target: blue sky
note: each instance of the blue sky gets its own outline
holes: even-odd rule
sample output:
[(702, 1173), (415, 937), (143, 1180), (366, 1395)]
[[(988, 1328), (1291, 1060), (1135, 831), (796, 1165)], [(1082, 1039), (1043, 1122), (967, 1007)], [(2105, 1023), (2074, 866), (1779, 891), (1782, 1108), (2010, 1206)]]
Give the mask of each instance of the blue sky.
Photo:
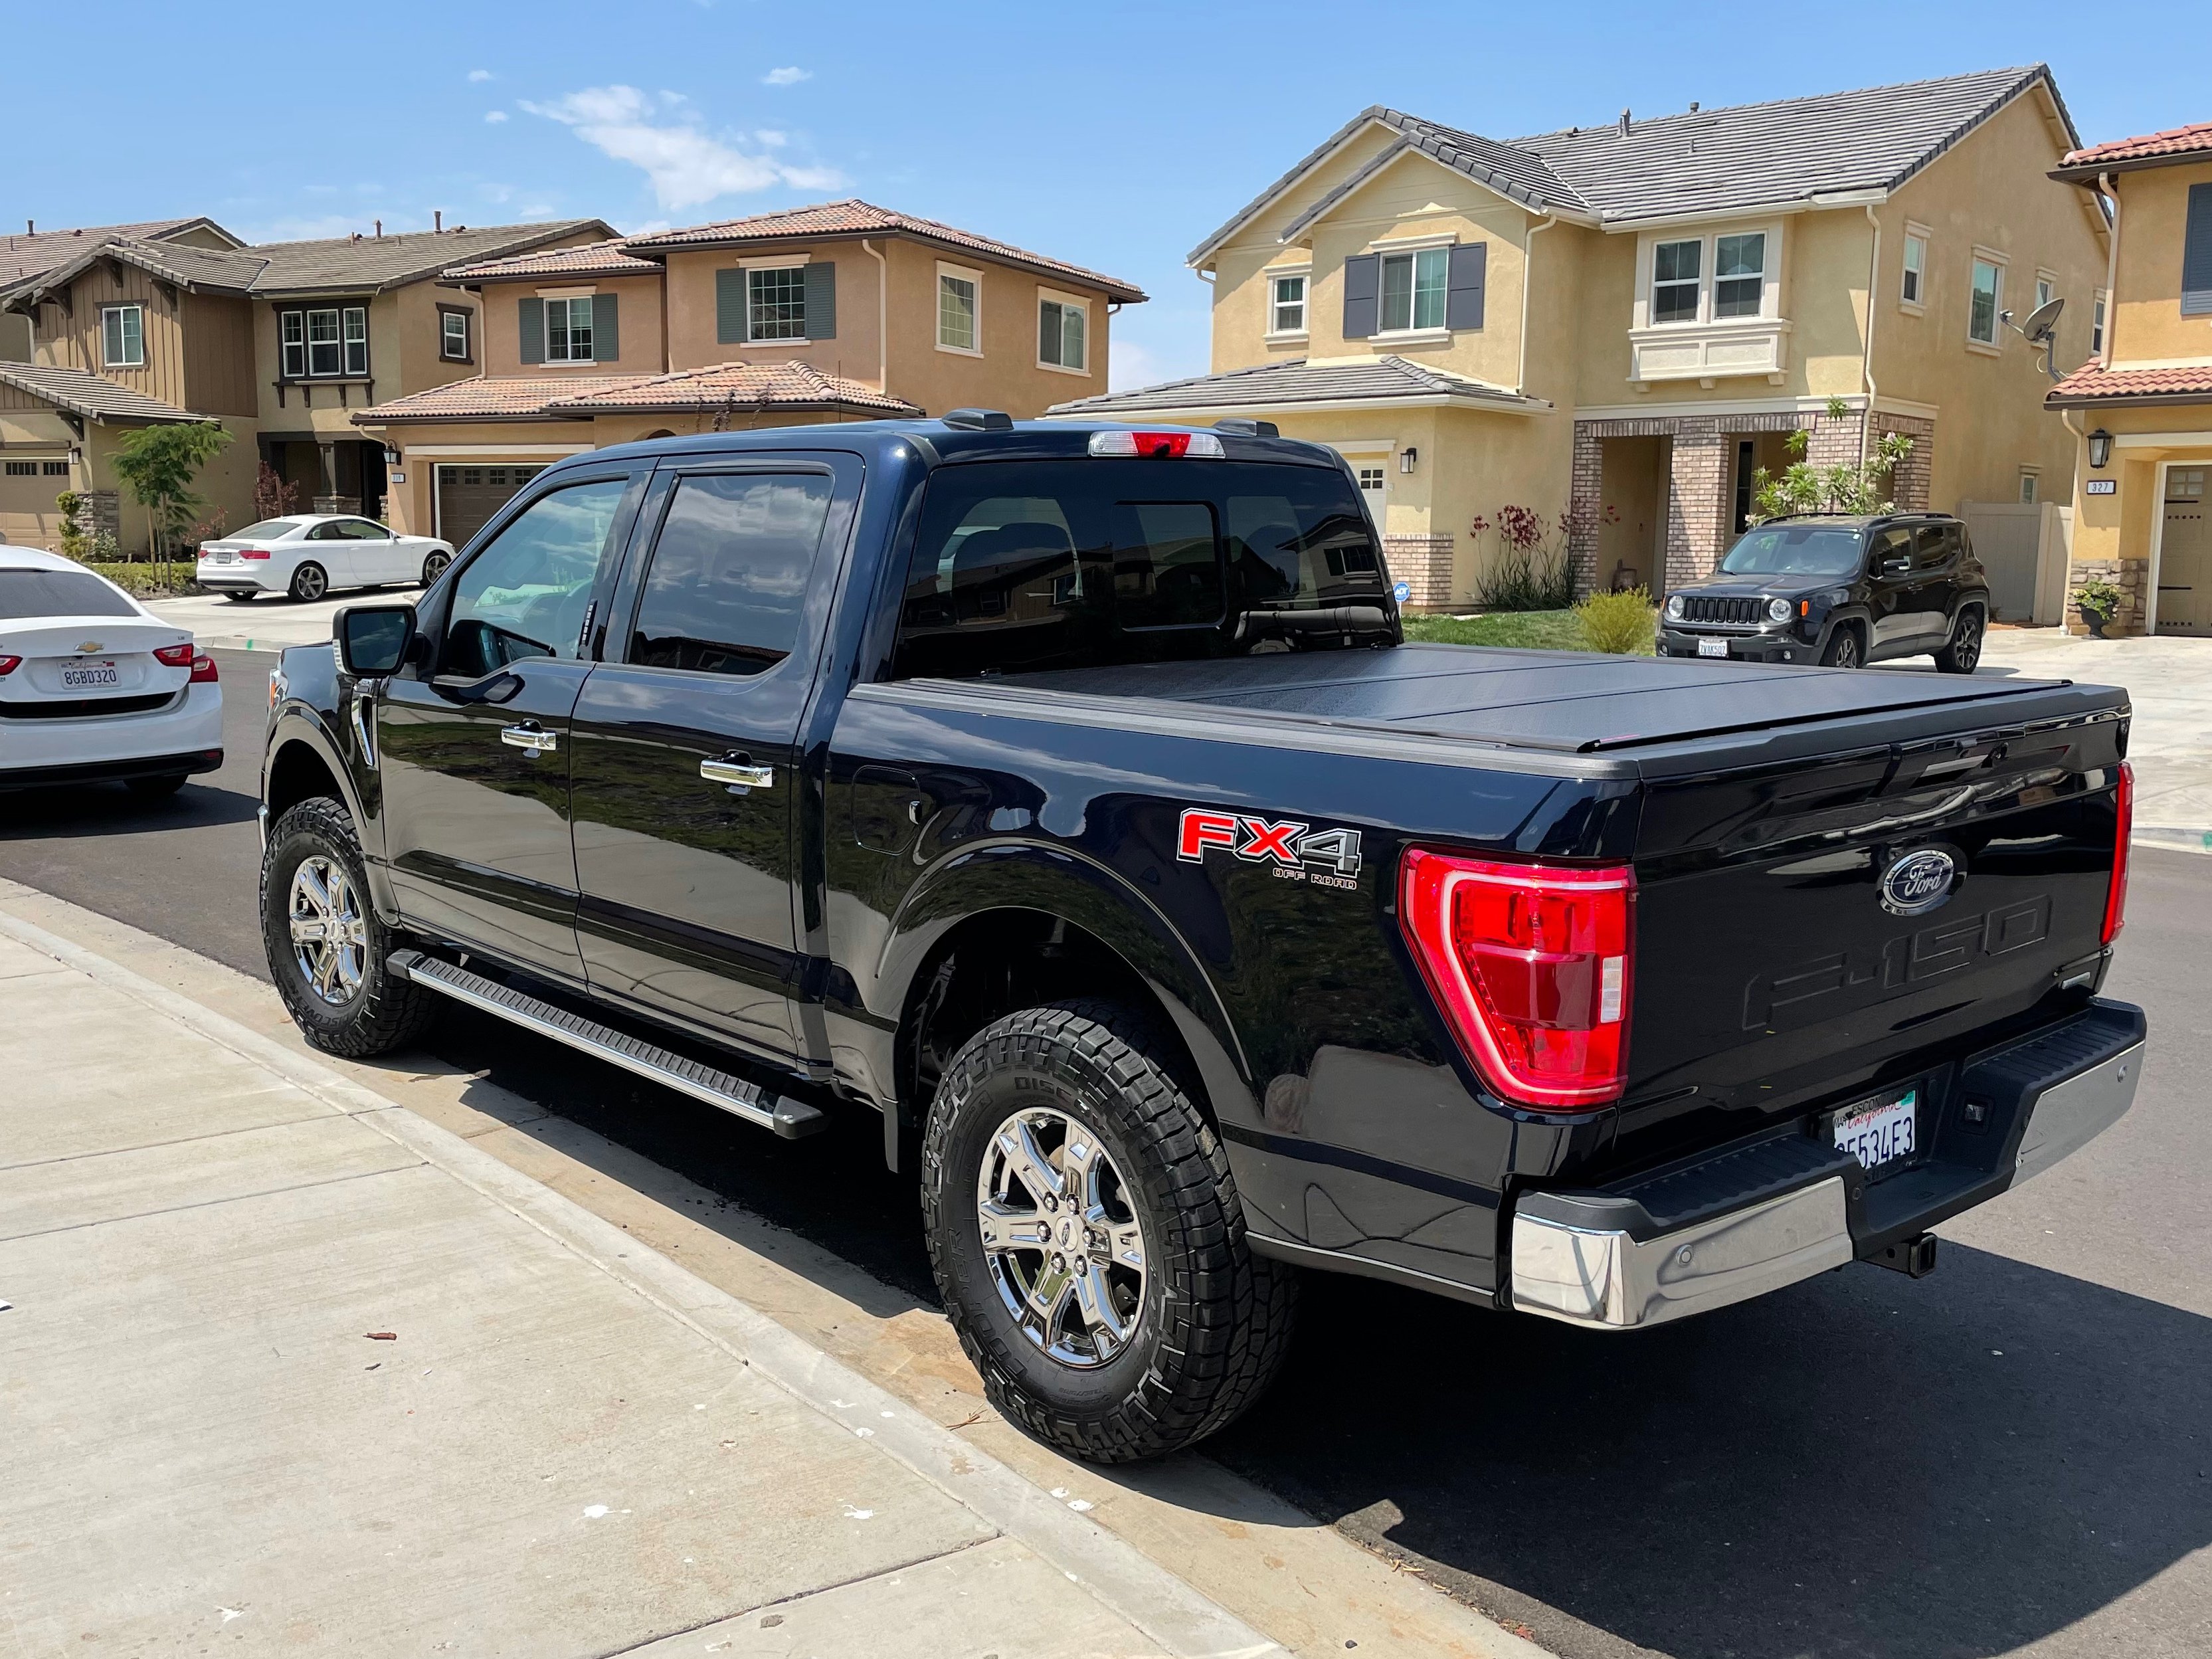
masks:
[(1132, 279), (1153, 297), (1115, 320), (1115, 381), (1133, 385), (1206, 368), (1208, 290), (1182, 263), (1192, 245), (1346, 118), (1380, 101), (1499, 137), (1612, 118), (1624, 106), (1651, 114), (2045, 60), (2090, 142), (2212, 118), (2201, 5), (1972, 3), (1719, 6), (1340, 3), (1050, 5), (768, 3), (763, 0), (611, 0), (327, 7), (109, 3), (93, 44), (73, 7), (0, 3), (11, 58), (52, 72), (10, 75), (0, 230), (206, 213), (252, 240), (428, 227), (433, 208), (453, 224), (589, 215), (630, 232), (856, 194)]

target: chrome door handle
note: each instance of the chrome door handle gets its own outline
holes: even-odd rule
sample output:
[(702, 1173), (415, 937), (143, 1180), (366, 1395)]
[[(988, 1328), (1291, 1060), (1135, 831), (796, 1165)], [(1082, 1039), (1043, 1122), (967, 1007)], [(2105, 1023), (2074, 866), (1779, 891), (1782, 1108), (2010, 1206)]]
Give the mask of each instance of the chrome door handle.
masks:
[(775, 781), (773, 766), (757, 765), (738, 759), (726, 757), (720, 760), (706, 760), (700, 763), (699, 772), (702, 779), (727, 785), (748, 787), (771, 787)]
[(501, 739), (503, 744), (531, 752), (550, 752), (557, 748), (557, 734), (544, 730), (536, 721), (527, 721), (501, 728)]

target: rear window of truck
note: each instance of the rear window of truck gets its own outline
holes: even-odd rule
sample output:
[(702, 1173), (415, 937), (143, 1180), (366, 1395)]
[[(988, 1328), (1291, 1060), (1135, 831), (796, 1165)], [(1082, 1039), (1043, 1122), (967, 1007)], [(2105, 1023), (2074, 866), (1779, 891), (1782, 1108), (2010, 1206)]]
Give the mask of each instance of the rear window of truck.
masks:
[(929, 483), (902, 598), (894, 673), (902, 677), (957, 677), (1394, 642), (1396, 634), (1382, 562), (1350, 479), (1330, 469), (1290, 465), (1188, 459), (1091, 459), (971, 464), (939, 469)]

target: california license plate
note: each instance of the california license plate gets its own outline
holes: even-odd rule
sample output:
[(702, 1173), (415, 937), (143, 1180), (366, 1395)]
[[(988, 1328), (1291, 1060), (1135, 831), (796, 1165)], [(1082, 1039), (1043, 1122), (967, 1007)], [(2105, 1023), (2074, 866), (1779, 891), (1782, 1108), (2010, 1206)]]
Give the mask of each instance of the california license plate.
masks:
[(1833, 1143), (1838, 1149), (1849, 1152), (1869, 1171), (1907, 1158), (1917, 1150), (1917, 1088), (1889, 1098), (1845, 1109), (1837, 1115), (1833, 1127)]
[(210, 562), (219, 564), (229, 564), (237, 562), (237, 555), (232, 550), (219, 550), (209, 555)]
[(1728, 643), (1724, 639), (1704, 638), (1697, 641), (1697, 653), (1700, 657), (1725, 658), (1728, 654)]
[(63, 668), (60, 678), (63, 688), (67, 690), (92, 689), (117, 686), (119, 683), (118, 670), (113, 661), (80, 661)]

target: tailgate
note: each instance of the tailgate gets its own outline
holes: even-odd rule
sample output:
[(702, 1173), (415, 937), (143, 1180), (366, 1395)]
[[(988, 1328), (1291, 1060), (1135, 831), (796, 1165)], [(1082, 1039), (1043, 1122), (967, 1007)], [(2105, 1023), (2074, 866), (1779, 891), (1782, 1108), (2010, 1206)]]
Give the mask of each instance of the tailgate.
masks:
[(1650, 782), (1638, 845), (1638, 903), (1631, 1082), (1617, 1152), (1636, 1160), (1728, 1138), (1818, 1099), (1893, 1079), (1971, 1034), (2056, 1012), (2097, 969), (2117, 830), (2116, 781), (2125, 741), (2124, 696), (2112, 692), (2109, 714), (1863, 745), (1845, 755)]

